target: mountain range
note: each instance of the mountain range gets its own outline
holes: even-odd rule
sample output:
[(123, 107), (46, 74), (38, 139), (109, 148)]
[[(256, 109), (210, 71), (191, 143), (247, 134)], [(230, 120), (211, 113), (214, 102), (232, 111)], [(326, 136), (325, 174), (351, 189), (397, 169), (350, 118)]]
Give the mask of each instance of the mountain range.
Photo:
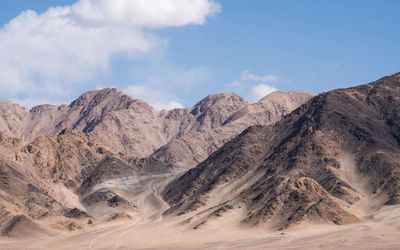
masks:
[(158, 183), (162, 177), (169, 179), (207, 157), (225, 142), (238, 134), (250, 124), (269, 124), (278, 120), (314, 95), (306, 92), (276, 92), (271, 94), (254, 104), (249, 104), (242, 98), (234, 94), (217, 94), (208, 96), (191, 108), (157, 111), (143, 101), (135, 99), (115, 89), (108, 89), (86, 92), (69, 105), (40, 105), (28, 110), (7, 100), (0, 101), (0, 129), (1, 133), (0, 142), (0, 211), (3, 215), (0, 224), (4, 236), (19, 236), (21, 228), (32, 227), (32, 232), (49, 232), (48, 225), (59, 230), (72, 230), (84, 228), (86, 224), (104, 216), (126, 214), (123, 218), (128, 218), (129, 214), (146, 214), (157, 206), (150, 206), (144, 211), (146, 204), (127, 191), (131, 190), (150, 192), (147, 196), (153, 195), (153, 186), (146, 186), (148, 181)]
[[(207, 156), (250, 125), (261, 124), (272, 124), (311, 98), (315, 94), (304, 92), (290, 92), (280, 91), (272, 93), (256, 103), (250, 104), (236, 94), (226, 93), (211, 95), (202, 100), (190, 108), (158, 111), (143, 101), (134, 98), (116, 89), (105, 89), (84, 93), (69, 105), (56, 106), (52, 105), (38, 105), (29, 110), (7, 100), (0, 101), (0, 131), (5, 135), (29, 142), (42, 135), (55, 135), (66, 128), (77, 130), (94, 136), (115, 152), (136, 158), (147, 157), (151, 155), (166, 162), (176, 164), (188, 169), (205, 159)], [(181, 152), (186, 152), (183, 158)]]
[[(102, 248), (119, 247), (124, 240), (128, 246), (147, 246), (149, 236), (156, 232), (167, 241), (178, 242), (181, 234), (191, 237), (199, 234), (225, 235), (224, 230), (246, 236), (257, 229), (267, 232), (298, 230), (306, 225), (361, 225), (373, 227), (378, 224), (381, 231), (396, 237), (400, 221), (389, 212), (400, 206), (400, 72), (357, 87), (334, 90), (317, 95), (305, 92), (276, 91), (251, 105), (235, 94), (225, 93), (210, 95), (190, 108), (157, 111), (143, 101), (135, 99), (115, 89), (104, 89), (85, 93), (68, 105), (40, 105), (28, 110), (7, 100), (0, 101), (0, 231), (2, 236), (20, 240), (32, 237), (42, 237), (37, 249), (54, 248), (61, 237), (71, 243), (65, 248), (74, 248), (77, 240), (87, 241), (90, 249), (103, 237)], [(0, 247), (12, 248), (10, 244), (0, 242)], [(115, 246), (108, 242), (108, 237), (116, 240)], [(279, 240), (284, 239), (286, 233), (281, 233)], [(69, 231), (81, 232), (70, 236)]]

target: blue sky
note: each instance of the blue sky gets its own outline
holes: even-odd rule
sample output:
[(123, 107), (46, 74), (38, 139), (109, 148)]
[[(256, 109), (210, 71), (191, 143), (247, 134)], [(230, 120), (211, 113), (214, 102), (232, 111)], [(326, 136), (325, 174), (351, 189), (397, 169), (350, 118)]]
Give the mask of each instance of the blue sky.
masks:
[[(120, 2), (122, 6), (130, 1), (122, 0), (81, 0), (76, 12), (60, 19), (72, 21), (74, 26), (79, 24), (78, 36), (68, 26), (62, 25), (55, 28), (43, 28), (43, 22), (56, 22), (51, 15), (47, 15), (49, 7), (72, 6), (78, 1), (56, 0), (14, 0), (0, 2), (0, 52), (6, 55), (0, 61), (0, 98), (14, 100), (28, 107), (43, 102), (58, 104), (71, 101), (83, 92), (108, 86), (116, 87), (159, 108), (167, 108), (192, 105), (209, 94), (220, 92), (235, 92), (253, 102), (265, 94), (276, 89), (309, 91), (318, 93), (341, 87), (348, 87), (372, 81), (400, 71), (400, 19), (398, 15), (400, 1), (347, 0), (321, 1), (215, 0), (198, 0), (200, 5), (192, 6), (193, 1), (186, 1), (185, 8), (162, 20), (157, 17), (143, 17), (140, 23), (131, 23), (129, 18), (148, 11), (135, 12), (135, 6), (125, 7), (133, 13), (122, 13), (123, 19), (114, 18), (113, 13), (99, 20), (93, 13), (109, 10), (95, 5)], [(87, 38), (85, 32), (90, 33), (92, 29), (102, 29), (98, 36)], [(27, 9), (34, 10), (38, 14), (18, 16)], [(15, 19), (22, 24), (8, 28), (7, 23)], [(205, 11), (197, 10), (198, 6), (211, 7)], [(40, 23), (28, 30), (26, 26), (36, 22)], [(41, 39), (33, 39), (36, 31)], [(158, 6), (149, 6), (149, 13)], [(168, 0), (172, 6), (177, 2)], [(188, 12), (193, 15), (187, 20)], [(26, 37), (18, 35), (27, 33)], [(156, 5), (158, 0), (152, 0)]]

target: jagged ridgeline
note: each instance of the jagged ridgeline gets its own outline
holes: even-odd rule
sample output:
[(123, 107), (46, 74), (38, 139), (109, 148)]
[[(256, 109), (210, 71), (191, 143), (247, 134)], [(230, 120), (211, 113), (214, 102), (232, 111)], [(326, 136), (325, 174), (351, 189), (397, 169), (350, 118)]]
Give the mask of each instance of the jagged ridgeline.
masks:
[(152, 154), (155, 158), (188, 169), (196, 165), (225, 143), (251, 125), (260, 124), (270, 124), (277, 121), (315, 95), (305, 92), (290, 92), (280, 91), (272, 93), (256, 103), (250, 104), (236, 94), (226, 93), (211, 95), (202, 100), (191, 108), (157, 111), (145, 102), (131, 97), (115, 89), (106, 88), (102, 90), (86, 92), (69, 105), (56, 106), (52, 105), (40, 105), (28, 110), (8, 101), (0, 101), (0, 132), (10, 137), (15, 137), (29, 142), (41, 135), (55, 135), (66, 128), (82, 131), (95, 137), (114, 152), (137, 158), (146, 157)]

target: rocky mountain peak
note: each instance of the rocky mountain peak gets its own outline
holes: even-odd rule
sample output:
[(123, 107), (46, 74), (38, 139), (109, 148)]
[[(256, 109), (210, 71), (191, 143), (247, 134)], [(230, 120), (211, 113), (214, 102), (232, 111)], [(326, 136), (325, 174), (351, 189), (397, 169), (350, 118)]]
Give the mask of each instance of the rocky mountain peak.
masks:
[(86, 92), (81, 95), (75, 100), (70, 104), (70, 107), (79, 106), (84, 106), (89, 105), (89, 104), (97, 95), (97, 99), (99, 99), (99, 97), (103, 97), (109, 95), (114, 97), (118, 95), (120, 91), (114, 88), (106, 88), (99, 90), (95, 90)]
[(203, 99), (199, 102), (193, 107), (191, 112), (193, 115), (197, 115), (201, 113), (208, 111), (206, 110), (211, 110), (224, 109), (224, 107), (241, 107), (245, 105), (247, 105), (247, 101), (246, 101), (241, 97), (234, 93), (220, 93), (216, 94), (210, 95)]
[(38, 105), (31, 108), (30, 112), (32, 113), (36, 113), (49, 112), (58, 108), (58, 106), (49, 104), (40, 104), (42, 105)]
[(96, 91), (92, 91), (84, 94), (77, 99), (80, 106), (84, 106), (83, 111), (91, 110), (95, 107), (103, 112), (107, 112), (112, 110), (127, 109), (135, 101), (132, 97), (114, 88), (106, 88), (101, 90)]
[(0, 108), (5, 108), (14, 107), (18, 109), (28, 110), (24, 107), (20, 106), (20, 105), (9, 100), (1, 99), (0, 102)]
[(281, 103), (281, 105), (285, 105), (286, 106), (290, 105), (294, 103), (304, 102), (309, 99), (310, 96), (315, 96), (315, 94), (314, 93), (299, 91), (275, 91), (267, 95), (258, 102), (261, 103), (271, 103), (269, 102)]
[(94, 91), (90, 91), (83, 94), (70, 104), (70, 108), (78, 107), (82, 107), (82, 113), (89, 113), (94, 112), (98, 115), (105, 114), (112, 111), (116, 111), (126, 109), (132, 109), (136, 112), (142, 113), (155, 112), (154, 108), (149, 105), (145, 102), (139, 99), (135, 99), (129, 95), (126, 94), (115, 88), (106, 88)]

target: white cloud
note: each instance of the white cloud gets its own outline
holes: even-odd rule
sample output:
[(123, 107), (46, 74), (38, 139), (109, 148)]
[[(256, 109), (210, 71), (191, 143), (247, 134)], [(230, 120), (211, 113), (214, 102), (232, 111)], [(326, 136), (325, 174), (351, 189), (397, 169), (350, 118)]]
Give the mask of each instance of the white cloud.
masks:
[(147, 86), (143, 85), (130, 85), (122, 91), (130, 95), (136, 99), (141, 99), (145, 101), (155, 108), (155, 109), (160, 110), (166, 109), (168, 110), (176, 108), (183, 108), (184, 106), (177, 100), (178, 98), (160, 89), (155, 88), (151, 88)]
[(263, 83), (271, 82), (275, 83), (279, 81), (279, 77), (276, 76), (271, 74), (266, 75), (262, 76), (258, 76), (249, 72), (250, 71), (246, 70), (242, 72), (241, 79), (243, 81), (248, 81), (265, 82)]
[(11, 21), (0, 30), (0, 85), (3, 97), (18, 99), (39, 99), (44, 98), (52, 102), (69, 95), (74, 88), (73, 84), (83, 84), (89, 81), (95, 73), (107, 71), (113, 58), (123, 56), (130, 59), (137, 58), (155, 51), (164, 43), (148, 29), (171, 27), (176, 27), (193, 24), (198, 25), (203, 24), (208, 16), (217, 14), (221, 6), (212, 0), (80, 0), (76, 3), (68, 6), (51, 8), (42, 14), (38, 14), (33, 11), (25, 11)]
[(166, 103), (156, 103), (154, 104), (154, 108), (158, 110), (171, 110), (177, 108), (184, 108), (184, 107), (181, 103), (174, 101), (170, 101)]
[(205, 80), (209, 75), (209, 71), (207, 67), (202, 67), (190, 69), (183, 69), (177, 68), (165, 61), (155, 63), (155, 65), (151, 65), (150, 68), (142, 68), (143, 71), (139, 73), (137, 77), (133, 76), (132, 83), (141, 83), (139, 84), (131, 84), (122, 90), (136, 98), (144, 100), (158, 110), (166, 109), (168, 110), (176, 108), (181, 108), (185, 107), (181, 103), (181, 99), (176, 96), (177, 94), (182, 95), (191, 91), (193, 85)]
[(248, 99), (250, 103), (253, 103), (258, 101), (267, 95), (278, 90), (274, 87), (270, 86), (266, 84), (259, 84), (251, 88), (250, 93), (250, 94), (247, 99)]
[[(247, 100), (251, 103), (257, 102), (264, 97), (272, 92), (279, 90), (274, 87), (267, 84), (268, 83), (276, 83), (282, 80), (278, 76), (271, 74), (264, 75), (260, 76), (254, 74), (247, 70), (246, 70), (241, 73), (240, 80), (234, 80), (233, 82), (226, 84), (226, 86), (233, 89), (238, 92), (243, 92), (244, 95), (247, 95)], [(254, 86), (250, 88), (249, 86)]]
[(227, 87), (234, 88), (238, 88), (243, 86), (243, 83), (237, 80), (234, 80), (234, 81), (225, 85)]
[(114, 24), (135, 27), (160, 28), (173, 26), (178, 27), (190, 24), (195, 24), (200, 25), (205, 23), (206, 17), (218, 13), (222, 9), (220, 5), (212, 0), (133, 0), (81, 0), (72, 7), (73, 13), (83, 20), (95, 25), (102, 25), (112, 23)]

